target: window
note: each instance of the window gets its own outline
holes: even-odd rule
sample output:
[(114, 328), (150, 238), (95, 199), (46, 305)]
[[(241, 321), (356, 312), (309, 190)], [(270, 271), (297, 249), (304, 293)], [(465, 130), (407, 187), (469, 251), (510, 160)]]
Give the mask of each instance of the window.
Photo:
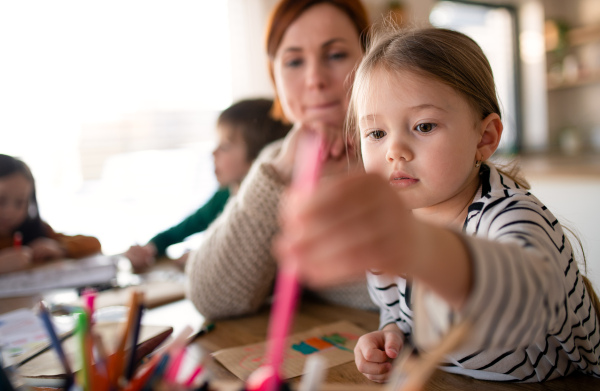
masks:
[(520, 76), (517, 37), (517, 24), (516, 11), (512, 7), (457, 1), (441, 1), (435, 5), (430, 15), (430, 22), (435, 26), (459, 31), (469, 36), (479, 44), (489, 61), (493, 71), (501, 107), (504, 129), (499, 151), (504, 152), (515, 152), (519, 150), (521, 141), (521, 119), (519, 99), (520, 94), (519, 85)]
[(121, 251), (134, 240), (143, 241), (176, 221), (201, 204), (217, 187), (212, 174), (210, 151), (216, 114), (232, 101), (230, 46), (227, 1), (176, 0), (172, 1), (141, 0), (89, 2), (67, 0), (41, 1), (0, 2), (0, 152), (20, 157), (31, 167), (35, 177), (42, 216), (57, 230), (68, 233), (84, 233), (98, 236), (106, 253)]

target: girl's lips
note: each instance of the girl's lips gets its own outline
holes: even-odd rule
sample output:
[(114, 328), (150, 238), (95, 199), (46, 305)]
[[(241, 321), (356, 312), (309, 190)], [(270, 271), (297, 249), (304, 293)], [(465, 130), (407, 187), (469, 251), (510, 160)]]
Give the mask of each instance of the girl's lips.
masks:
[(405, 188), (413, 185), (419, 182), (419, 180), (401, 172), (395, 172), (390, 175), (389, 182), (392, 186), (396, 187)]

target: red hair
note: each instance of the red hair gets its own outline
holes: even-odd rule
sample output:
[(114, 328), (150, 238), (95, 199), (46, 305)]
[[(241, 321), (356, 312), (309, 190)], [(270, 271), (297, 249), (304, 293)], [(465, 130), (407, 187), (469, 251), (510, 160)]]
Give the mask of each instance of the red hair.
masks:
[[(358, 0), (281, 0), (272, 11), (267, 25), (266, 36), (266, 52), (268, 56), (268, 68), (272, 83), (275, 85), (273, 69), (273, 60), (285, 33), (291, 24), (304, 12), (309, 8), (318, 4), (329, 4), (339, 9), (348, 16), (358, 32), (363, 52), (366, 51), (367, 41), (366, 31), (369, 25), (368, 15), (362, 3)], [(283, 121), (288, 122), (283, 112), (279, 98), (275, 91), (275, 96), (271, 114), (273, 118)]]

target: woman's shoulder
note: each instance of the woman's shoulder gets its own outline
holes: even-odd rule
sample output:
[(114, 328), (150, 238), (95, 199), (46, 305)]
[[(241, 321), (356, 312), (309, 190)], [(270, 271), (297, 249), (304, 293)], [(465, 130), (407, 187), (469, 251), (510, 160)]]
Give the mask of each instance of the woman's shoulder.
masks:
[(281, 149), (284, 141), (284, 139), (279, 139), (272, 142), (264, 147), (263, 148), (260, 153), (256, 160), (256, 163), (261, 164), (259, 163), (268, 162), (277, 156)]

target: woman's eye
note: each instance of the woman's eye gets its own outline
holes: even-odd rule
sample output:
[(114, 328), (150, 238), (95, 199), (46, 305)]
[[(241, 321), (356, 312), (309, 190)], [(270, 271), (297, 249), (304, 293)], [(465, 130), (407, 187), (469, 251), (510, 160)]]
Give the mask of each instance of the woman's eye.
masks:
[(300, 59), (291, 59), (293, 60), (286, 61), (285, 64), (286, 67), (290, 67), (292, 68), (300, 66), (302, 64), (302, 60)]
[(376, 139), (380, 139), (383, 138), (386, 134), (384, 131), (380, 130), (374, 130), (368, 134), (368, 138), (369, 137)]
[(339, 60), (344, 59), (347, 57), (347, 53), (343, 52), (337, 52), (329, 54), (329, 59), (334, 60)]
[(437, 125), (432, 123), (423, 123), (416, 126), (416, 130), (422, 133), (428, 133), (432, 131)]

